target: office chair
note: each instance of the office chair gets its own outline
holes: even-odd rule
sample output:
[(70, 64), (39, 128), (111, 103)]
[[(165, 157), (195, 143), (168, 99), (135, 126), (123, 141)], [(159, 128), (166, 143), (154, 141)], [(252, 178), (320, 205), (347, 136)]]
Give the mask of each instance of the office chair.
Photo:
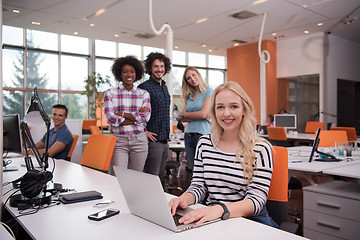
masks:
[(92, 134), (102, 134), (99, 128), (99, 127), (92, 125), (88, 127), (90, 128), (89, 129), (91, 133)]
[(96, 126), (97, 124), (97, 120), (90, 119), (92, 120), (83, 120), (82, 125), (82, 133), (85, 134), (89, 134), (91, 133), (89, 127), (92, 126)]
[(284, 127), (269, 127), (271, 126), (267, 127), (268, 138), (270, 143), (273, 145), (278, 146), (288, 147), (289, 145), (287, 138), (286, 132)]
[(116, 140), (115, 136), (100, 134), (91, 134), (89, 138), (86, 146), (84, 150), (81, 162), (81, 165), (89, 167), (93, 169), (99, 170), (103, 172), (108, 172), (115, 145)]
[(324, 122), (311, 121), (307, 121), (305, 131), (305, 133), (316, 133), (317, 129), (320, 128), (323, 130), (324, 130)]
[(320, 135), (319, 134), (320, 141), (318, 147), (335, 147), (336, 145), (336, 143), (343, 143), (346, 145), (348, 145), (348, 140), (347, 136), (346, 131), (334, 130), (321, 130)]
[[(279, 225), (281, 229), (292, 233), (296, 233), (299, 230), (301, 222), (300, 215), (299, 213), (295, 215), (289, 214), (288, 209), (288, 152), (285, 147), (273, 146), (273, 172), (266, 205), (269, 214), (274, 221)], [(288, 222), (288, 216), (294, 217), (296, 221), (295, 223)]]
[(331, 130), (342, 131), (346, 131), (347, 137), (349, 142), (354, 143), (356, 143), (357, 139), (356, 130), (354, 127), (331, 127), (330, 130), (333, 131)]
[(78, 139), (79, 137), (78, 135), (74, 134), (72, 134), (73, 140), (73, 141), (70, 148), (68, 153), (66, 157), (66, 160), (71, 161), (71, 157), (75, 147)]

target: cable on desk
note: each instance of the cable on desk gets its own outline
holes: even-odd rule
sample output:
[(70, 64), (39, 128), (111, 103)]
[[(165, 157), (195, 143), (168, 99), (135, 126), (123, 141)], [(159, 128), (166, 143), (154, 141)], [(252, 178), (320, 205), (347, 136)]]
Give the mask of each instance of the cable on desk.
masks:
[(10, 234), (13, 239), (16, 239), (15, 235), (11, 229), (8, 225), (2, 222), (0, 222), (0, 223)]

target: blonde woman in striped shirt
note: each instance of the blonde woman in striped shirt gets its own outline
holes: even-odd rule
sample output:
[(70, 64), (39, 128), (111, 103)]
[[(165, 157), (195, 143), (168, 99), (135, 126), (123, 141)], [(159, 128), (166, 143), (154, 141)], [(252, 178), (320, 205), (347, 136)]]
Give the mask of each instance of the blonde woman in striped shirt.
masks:
[(191, 184), (187, 191), (179, 197), (168, 202), (173, 215), (177, 208), (186, 208), (190, 205), (197, 203), (204, 203), (209, 206), (191, 211), (178, 221), (185, 224), (194, 222), (198, 225), (219, 218), (226, 219), (230, 217), (245, 217), (270, 226), (278, 227), (268, 214), (265, 206), (271, 179), (273, 166), (271, 145), (264, 139), (260, 138), (255, 135), (256, 120), (254, 114), (254, 107), (251, 100), (239, 84), (232, 82), (227, 82), (216, 88), (212, 96), (210, 115), (212, 122), (211, 135), (205, 135), (200, 138), (197, 146), (193, 176)]

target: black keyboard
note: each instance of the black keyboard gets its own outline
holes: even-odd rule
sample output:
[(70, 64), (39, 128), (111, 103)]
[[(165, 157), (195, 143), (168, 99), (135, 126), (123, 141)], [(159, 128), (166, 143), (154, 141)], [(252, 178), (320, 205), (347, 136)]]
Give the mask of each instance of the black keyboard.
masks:
[(318, 158), (314, 159), (314, 161), (327, 162), (336, 162), (343, 161), (341, 159), (333, 158)]
[(179, 224), (179, 219), (183, 216), (181, 215), (176, 213), (173, 217), (174, 221), (177, 227), (178, 226), (182, 224), (180, 222)]

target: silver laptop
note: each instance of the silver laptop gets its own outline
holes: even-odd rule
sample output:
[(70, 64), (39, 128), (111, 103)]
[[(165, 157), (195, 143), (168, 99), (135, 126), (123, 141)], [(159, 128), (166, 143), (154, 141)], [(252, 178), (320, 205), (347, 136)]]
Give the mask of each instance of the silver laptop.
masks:
[(221, 220), (219, 219), (205, 223), (196, 227), (194, 223), (186, 225), (182, 224), (178, 224), (175, 218), (179, 218), (193, 209), (189, 208), (185, 209), (178, 209), (177, 214), (174, 219), (171, 213), (170, 209), (168, 205), (168, 201), (163, 190), (160, 180), (157, 176), (114, 166), (114, 170), (128, 207), (131, 213), (137, 216), (175, 232), (180, 232), (208, 224), (214, 222)]

